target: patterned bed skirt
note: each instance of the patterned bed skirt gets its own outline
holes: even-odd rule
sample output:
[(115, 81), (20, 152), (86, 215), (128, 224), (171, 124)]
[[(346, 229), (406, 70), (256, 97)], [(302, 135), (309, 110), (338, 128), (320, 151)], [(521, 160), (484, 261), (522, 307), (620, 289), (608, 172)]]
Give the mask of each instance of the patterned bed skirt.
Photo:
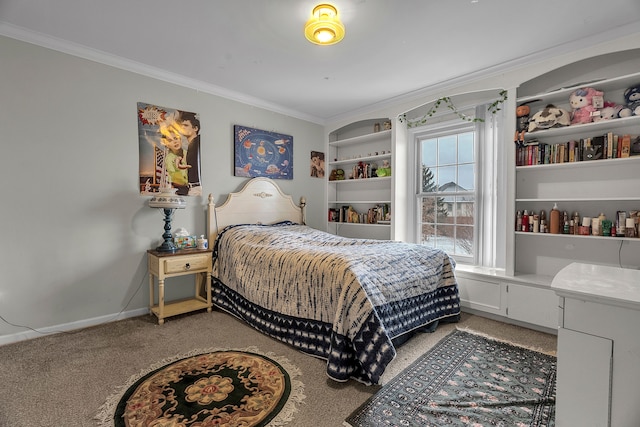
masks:
[[(214, 277), (212, 284), (212, 301), (215, 306), (237, 317), (259, 331), (310, 355), (327, 360), (327, 375), (337, 381), (346, 381), (352, 378), (367, 384), (377, 384), (387, 366), (396, 356), (395, 348), (408, 340), (417, 331), (434, 331), (440, 321), (458, 322), (460, 314), (460, 307), (457, 286), (439, 287), (429, 294), (419, 296), (420, 300), (418, 306), (422, 308), (416, 311), (416, 301), (404, 301), (410, 311), (400, 320), (397, 315), (399, 307), (377, 307), (355, 337), (351, 339), (335, 332), (330, 323), (284, 315), (264, 308), (252, 303), (222, 283)], [(387, 330), (380, 330), (380, 321), (387, 326)]]

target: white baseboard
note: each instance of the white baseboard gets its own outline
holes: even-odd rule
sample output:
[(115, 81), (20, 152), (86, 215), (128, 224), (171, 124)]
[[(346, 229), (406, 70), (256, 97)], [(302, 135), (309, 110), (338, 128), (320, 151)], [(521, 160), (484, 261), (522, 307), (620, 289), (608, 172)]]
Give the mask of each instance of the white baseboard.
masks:
[(17, 342), (54, 334), (71, 331), (124, 319), (143, 315), (149, 313), (149, 308), (147, 307), (115, 314), (111, 314), (64, 324), (42, 328), (38, 328), (37, 331), (29, 330), (9, 335), (0, 336), (0, 346)]

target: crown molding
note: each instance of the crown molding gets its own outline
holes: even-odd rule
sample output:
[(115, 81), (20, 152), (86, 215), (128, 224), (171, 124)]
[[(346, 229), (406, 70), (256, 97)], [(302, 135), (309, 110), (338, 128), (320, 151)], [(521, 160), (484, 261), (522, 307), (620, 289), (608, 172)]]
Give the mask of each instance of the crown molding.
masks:
[(502, 63), (402, 94), (344, 113), (326, 118), (310, 115), (242, 93), (172, 73), (134, 61), (129, 60), (81, 45), (33, 31), (4, 22), (0, 22), (0, 35), (15, 39), (124, 70), (163, 81), (203, 92), (313, 123), (325, 126), (329, 123), (342, 122), (355, 118), (385, 111), (401, 114), (406, 111), (407, 105), (417, 106), (434, 93), (453, 90), (457, 87), (518, 70), (536, 63), (638, 33), (639, 27), (637, 22), (614, 28), (605, 32), (562, 44), (549, 49), (543, 50)]
[(91, 48), (3, 22), (0, 22), (0, 35), (88, 60), (138, 74), (224, 98), (284, 115), (322, 125), (326, 124), (324, 119), (297, 111), (242, 93), (192, 79), (154, 67), (113, 55)]

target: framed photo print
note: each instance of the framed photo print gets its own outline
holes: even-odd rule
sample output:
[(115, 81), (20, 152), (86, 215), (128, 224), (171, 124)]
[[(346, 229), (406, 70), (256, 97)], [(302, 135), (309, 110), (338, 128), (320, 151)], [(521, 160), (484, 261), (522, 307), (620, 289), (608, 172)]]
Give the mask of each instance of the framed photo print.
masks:
[(310, 164), (310, 177), (324, 178), (325, 172), (325, 164), (324, 153), (316, 151), (311, 151)]
[(146, 195), (156, 193), (163, 179), (176, 189), (176, 194), (197, 196), (202, 194), (200, 160), (200, 121), (197, 113), (138, 102), (137, 107), (139, 158), (139, 177), (140, 193)]
[(239, 125), (234, 125), (234, 175), (245, 177), (265, 177), (275, 179), (293, 179), (293, 136), (253, 128)]

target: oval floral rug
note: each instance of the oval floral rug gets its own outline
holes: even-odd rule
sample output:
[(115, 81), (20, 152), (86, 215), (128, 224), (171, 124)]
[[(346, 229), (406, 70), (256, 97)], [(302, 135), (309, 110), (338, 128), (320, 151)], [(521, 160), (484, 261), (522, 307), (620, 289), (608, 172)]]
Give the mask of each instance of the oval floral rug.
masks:
[(271, 354), (260, 354), (256, 347), (242, 350), (218, 350), (196, 351), (166, 359), (129, 379), (126, 385), (113, 394), (101, 408), (96, 418), (102, 427), (146, 427), (151, 425), (183, 427), (244, 426), (251, 427), (282, 426), (289, 422), (297, 409), (295, 405), (304, 401), (303, 384), (294, 378), (300, 375), (300, 371), (285, 359)]

